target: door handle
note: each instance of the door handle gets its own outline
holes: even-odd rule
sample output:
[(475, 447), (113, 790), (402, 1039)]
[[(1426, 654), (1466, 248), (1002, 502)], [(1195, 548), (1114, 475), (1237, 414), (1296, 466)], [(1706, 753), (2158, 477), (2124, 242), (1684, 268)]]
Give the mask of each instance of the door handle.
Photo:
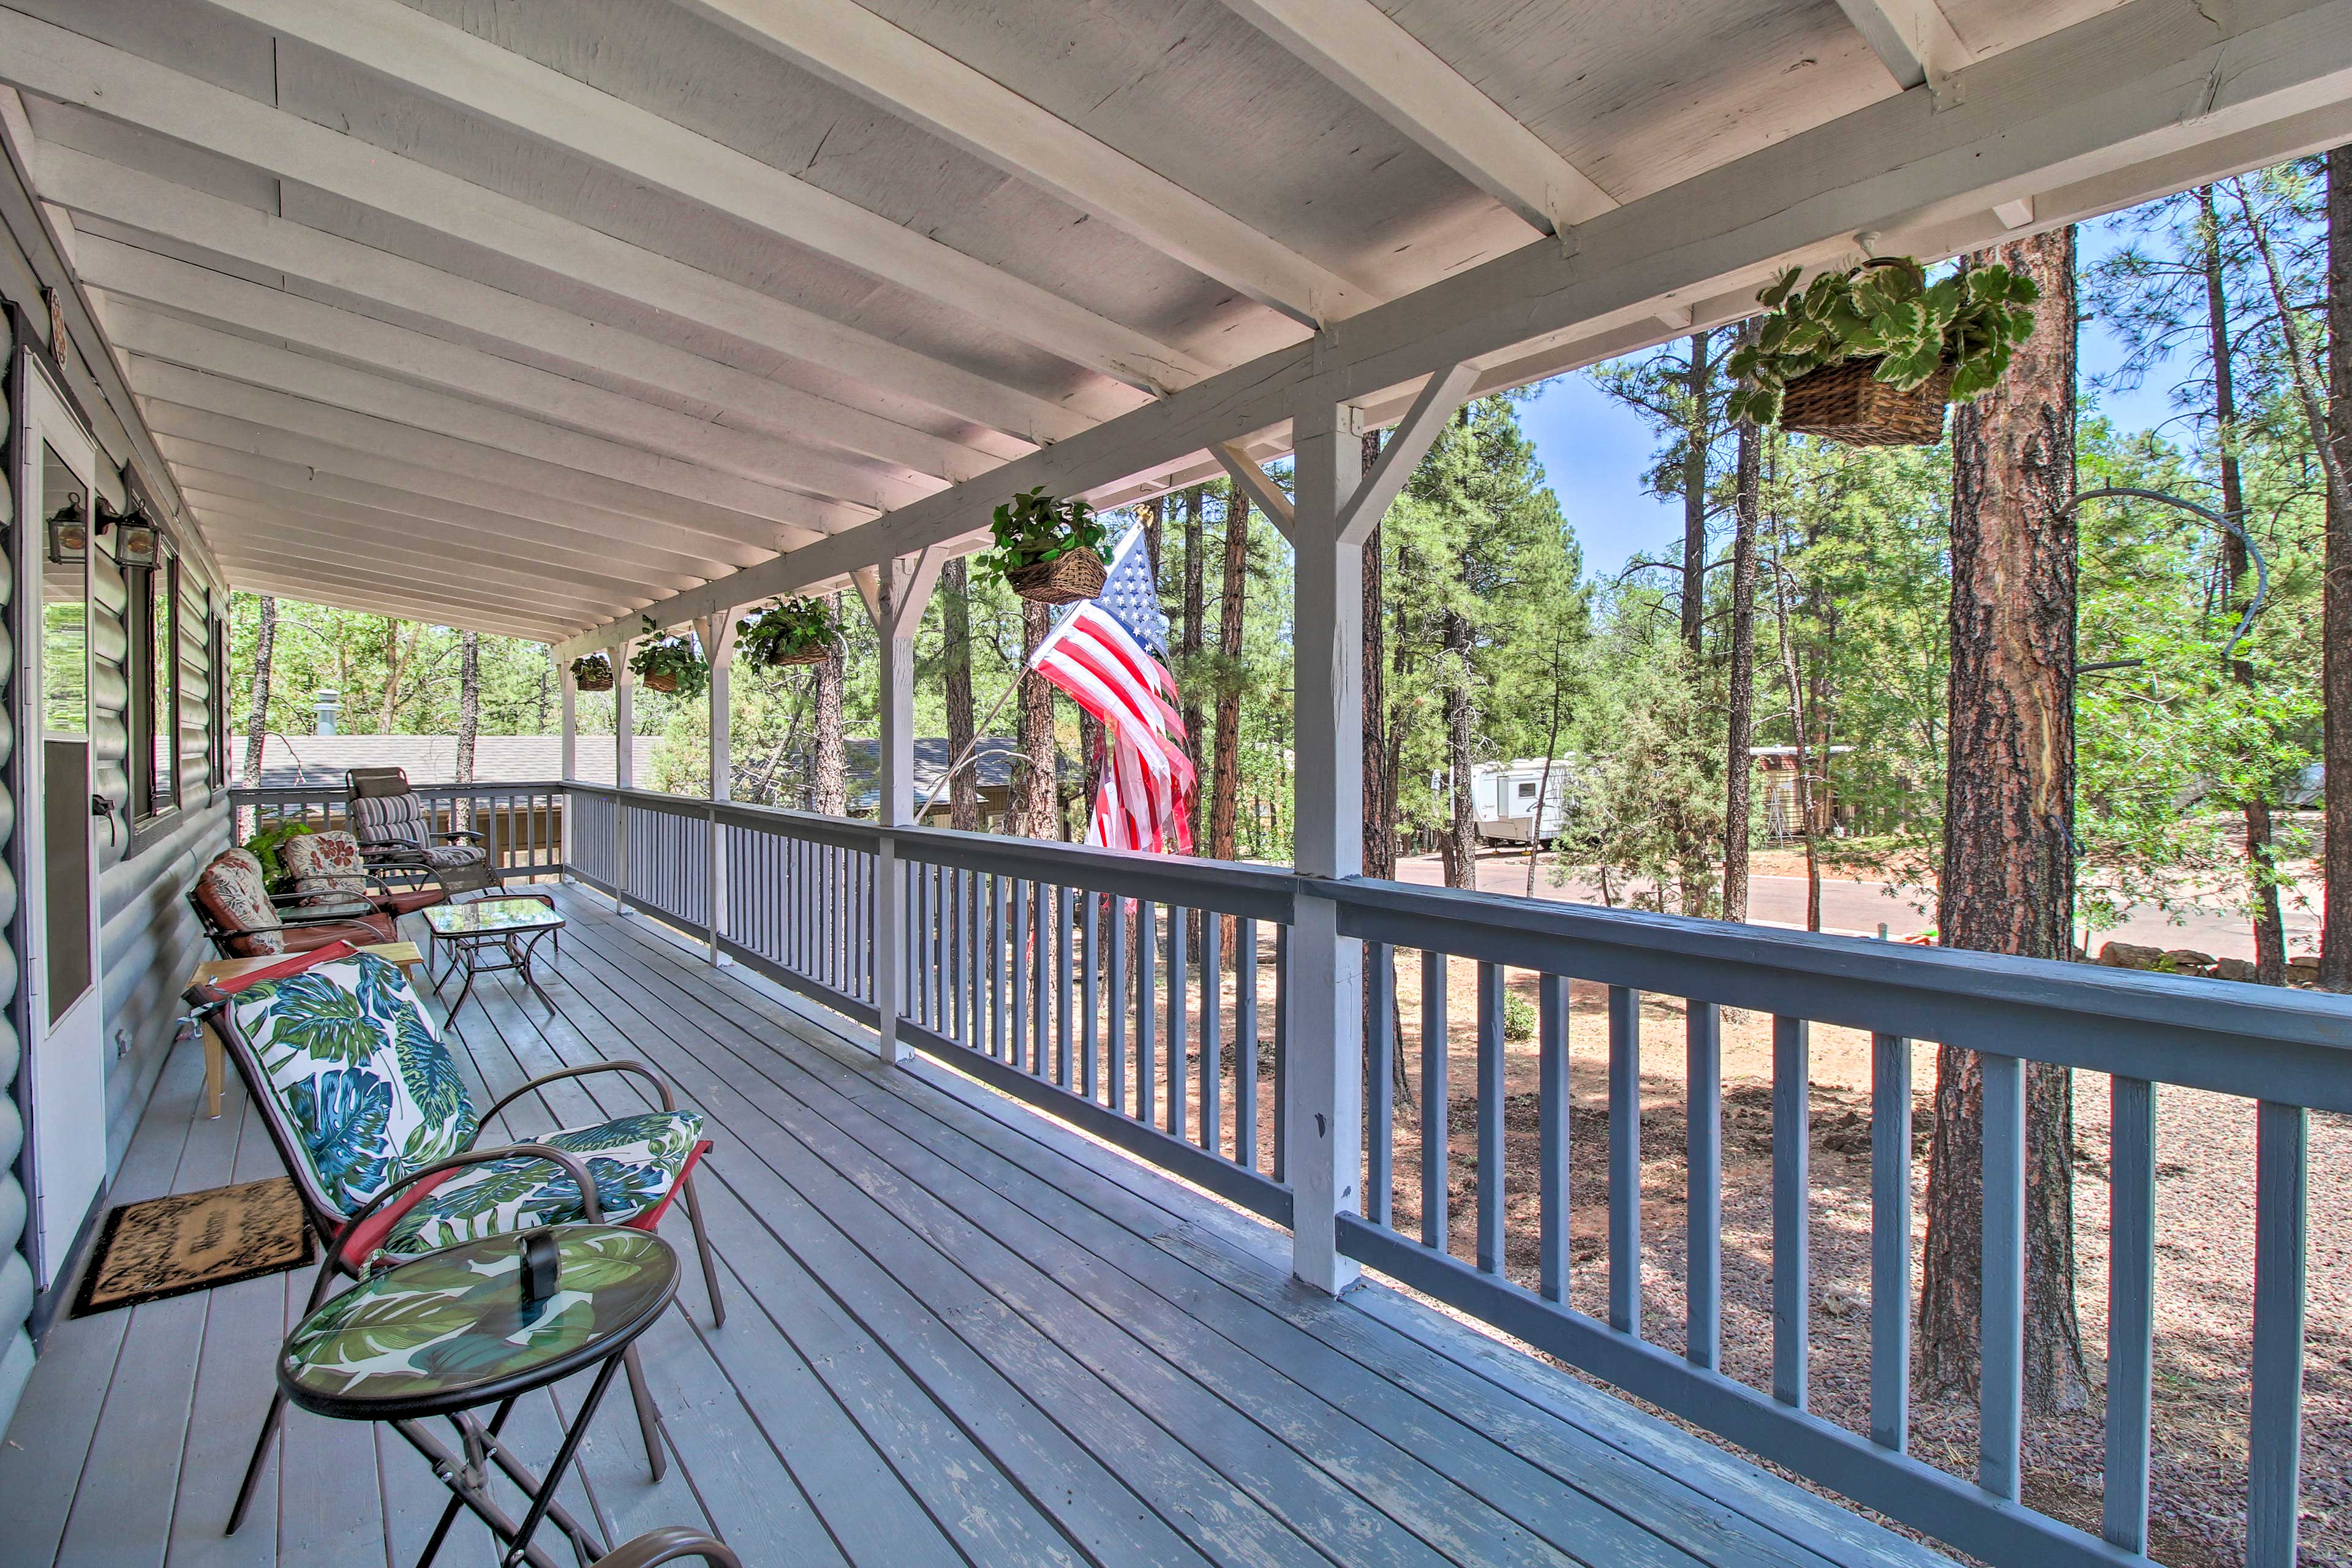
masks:
[(118, 816), (116, 807), (110, 798), (102, 794), (94, 792), (90, 796), (92, 818), (102, 819), (106, 822), (108, 830), (108, 847), (112, 848), (118, 840)]

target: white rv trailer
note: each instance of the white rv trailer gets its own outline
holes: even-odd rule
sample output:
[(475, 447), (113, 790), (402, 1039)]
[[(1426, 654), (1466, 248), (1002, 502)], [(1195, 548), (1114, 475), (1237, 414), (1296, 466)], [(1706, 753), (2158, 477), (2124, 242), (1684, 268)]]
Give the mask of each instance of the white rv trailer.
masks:
[[(1575, 768), (1569, 759), (1519, 759), (1509, 762), (1479, 764), (1474, 767), (1471, 792), (1475, 829), (1482, 844), (1525, 847), (1533, 837), (1549, 844), (1574, 814)], [(1539, 830), (1535, 817), (1540, 795), (1541, 817)]]

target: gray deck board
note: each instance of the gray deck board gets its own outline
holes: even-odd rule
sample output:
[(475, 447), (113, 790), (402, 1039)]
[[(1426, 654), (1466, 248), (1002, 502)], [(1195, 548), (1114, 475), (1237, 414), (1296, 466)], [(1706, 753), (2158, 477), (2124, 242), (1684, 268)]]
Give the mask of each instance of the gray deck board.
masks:
[[(705, 1112), (717, 1147), (702, 1185), (731, 1316), (715, 1331), (682, 1213), (665, 1223), (687, 1268), (679, 1303), (641, 1342), (671, 1462), (667, 1479), (651, 1483), (625, 1384), (616, 1382), (564, 1492), (566, 1503), (615, 1540), (660, 1523), (709, 1524), (756, 1565), (1241, 1564), (1637, 1564), (1648, 1568), (1920, 1568), (1944, 1561), (1394, 1293), (1373, 1286), (1338, 1304), (1294, 1287), (1281, 1269), (1277, 1234), (927, 1060), (881, 1071), (847, 1046), (859, 1033), (737, 969), (713, 969), (666, 931), (567, 889), (571, 929), (546, 1003), (503, 977), (482, 980), (449, 1037), (482, 1103), (541, 1072), (625, 1056), (646, 1060)], [(0, 1454), (0, 1565), (154, 1563), (163, 1568), (369, 1567), (413, 1561), (446, 1496), (397, 1435), (295, 1415), (241, 1534), (219, 1533), (268, 1388), (270, 1353), (309, 1287), (307, 1271), (57, 1325)], [(114, 1202), (271, 1174), (276, 1153), (235, 1086), (218, 1121), (201, 1116), (197, 1053), (190, 1047), (164, 1073), (115, 1182)], [(513, 1106), (485, 1138), (531, 1135), (644, 1109), (636, 1081), (599, 1074)], [(546, 1456), (583, 1382), (527, 1399), (512, 1424), (523, 1452)], [(490, 1561), (488, 1533), (467, 1521), (443, 1555), (451, 1565)]]

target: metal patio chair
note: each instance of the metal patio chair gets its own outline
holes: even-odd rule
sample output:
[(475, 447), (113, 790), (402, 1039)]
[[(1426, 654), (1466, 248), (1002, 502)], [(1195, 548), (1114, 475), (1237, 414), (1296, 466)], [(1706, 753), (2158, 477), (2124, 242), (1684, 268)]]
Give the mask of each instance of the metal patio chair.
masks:
[(488, 867), (488, 857), (481, 833), (468, 829), (437, 830), (432, 826), (422, 802), (401, 767), (356, 767), (346, 770), (346, 820), (362, 853), (378, 875), (419, 886), (427, 881), (440, 881), (445, 872), (462, 873), (467, 868)]
[[(539, 1076), (478, 1112), (432, 1019), (398, 966), (346, 946), (301, 954), (227, 983), (192, 986), (185, 994), (199, 1016), (214, 1021), (297, 1189), (323, 1255), (305, 1314), (321, 1305), (337, 1276), (357, 1278), (377, 1259), (400, 1261), (457, 1244), (579, 1219), (653, 1231), (676, 1197), (684, 1197), (716, 1327), (726, 1316), (692, 1175), (709, 1148), (698, 1111), (677, 1109), (667, 1082), (636, 1060), (601, 1061)], [(649, 1084), (661, 1109), (487, 1150), (474, 1143), (484, 1122), (545, 1085), (600, 1073), (629, 1073)], [(651, 1394), (632, 1346), (625, 1363), (655, 1479), (667, 1470)], [(275, 1391), (228, 1525), (240, 1526), (287, 1401)]]

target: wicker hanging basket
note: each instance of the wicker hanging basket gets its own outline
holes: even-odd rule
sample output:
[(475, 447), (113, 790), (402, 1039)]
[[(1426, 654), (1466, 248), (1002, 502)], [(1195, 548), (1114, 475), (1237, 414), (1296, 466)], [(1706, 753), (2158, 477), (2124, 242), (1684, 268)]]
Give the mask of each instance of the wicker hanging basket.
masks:
[(772, 668), (822, 664), (830, 657), (831, 646), (828, 642), (811, 642), (797, 649), (770, 653), (763, 660), (765, 666)]
[(1874, 377), (1881, 360), (1876, 356), (1847, 360), (1809, 373), (1790, 382), (1784, 392), (1780, 425), (1786, 431), (1817, 436), (1856, 446), (1934, 446), (1942, 439), (1953, 372), (1948, 365), (1914, 390), (1906, 392)]
[(1026, 600), (1049, 605), (1062, 605), (1092, 599), (1102, 593), (1107, 574), (1105, 564), (1095, 551), (1082, 548), (1067, 551), (1051, 560), (1014, 568), (1004, 578), (1017, 595)]
[(680, 681), (676, 675), (664, 671), (656, 671), (645, 674), (642, 678), (643, 684), (652, 691), (667, 694), (676, 693), (680, 688)]
[(615, 677), (610, 661), (599, 658), (580, 659), (572, 665), (572, 673), (576, 690), (583, 692), (601, 692), (612, 690), (615, 683)]

